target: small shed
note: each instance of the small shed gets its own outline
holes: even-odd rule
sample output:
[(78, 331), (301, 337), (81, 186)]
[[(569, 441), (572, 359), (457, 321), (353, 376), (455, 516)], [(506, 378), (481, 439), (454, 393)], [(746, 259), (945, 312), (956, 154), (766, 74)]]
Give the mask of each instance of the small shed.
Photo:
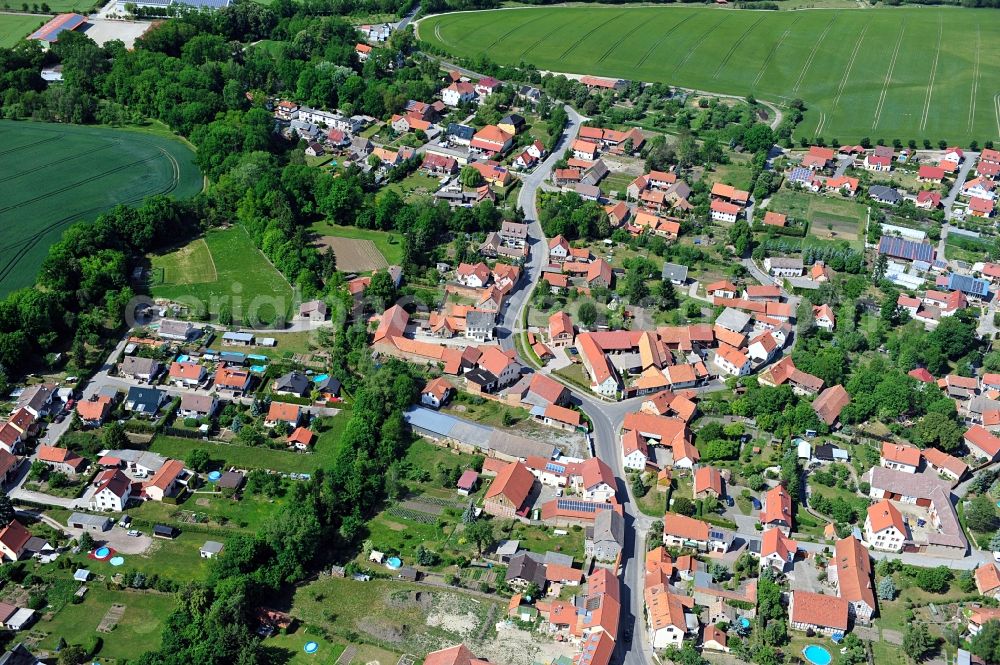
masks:
[(81, 582), (87, 582), (91, 574), (89, 570), (85, 569), (77, 569), (74, 573), (74, 580)]
[(112, 528), (114, 522), (112, 518), (105, 516), (92, 515), (78, 512), (74, 512), (70, 516), (67, 523), (70, 528), (77, 528), (85, 531), (102, 532), (106, 531)]
[(235, 471), (228, 471), (223, 473), (215, 485), (220, 489), (227, 490), (239, 490), (243, 485), (245, 478), (243, 473)]
[(201, 558), (211, 559), (222, 552), (224, 545), (220, 542), (208, 540), (204, 544), (200, 550), (200, 554)]
[(153, 536), (156, 537), (168, 539), (174, 539), (178, 534), (178, 530), (172, 526), (160, 524), (153, 525)]
[(418, 581), (420, 574), (416, 569), (410, 566), (402, 566), (396, 573), (397, 579), (413, 582)]
[(385, 553), (373, 549), (370, 553), (368, 558), (370, 562), (373, 562), (378, 564), (382, 564), (385, 557)]
[(479, 474), (470, 468), (462, 473), (458, 481), (457, 486), (458, 493), (462, 495), (468, 495), (474, 492), (478, 484)]
[(35, 610), (27, 608), (19, 608), (12, 616), (8, 618), (5, 624), (7, 628), (13, 631), (19, 631), (29, 626), (35, 619), (36, 614)]

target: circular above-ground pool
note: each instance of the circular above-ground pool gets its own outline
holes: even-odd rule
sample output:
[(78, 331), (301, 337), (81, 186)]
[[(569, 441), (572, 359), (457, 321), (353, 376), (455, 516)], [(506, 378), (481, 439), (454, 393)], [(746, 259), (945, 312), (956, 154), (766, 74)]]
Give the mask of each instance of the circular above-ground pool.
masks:
[(802, 653), (806, 660), (814, 665), (831, 665), (832, 657), (829, 651), (825, 648), (821, 646), (813, 644), (804, 648)]
[(396, 570), (402, 567), (402, 562), (400, 558), (395, 556), (387, 559), (386, 565), (389, 569)]
[(110, 547), (105, 546), (101, 546), (94, 551), (94, 556), (101, 559), (108, 557), (111, 553)]
[(208, 475), (208, 479), (213, 482), (218, 481), (221, 477), (221, 472), (217, 471), (211, 471)]
[(304, 652), (311, 654), (317, 651), (319, 646), (317, 642), (311, 641), (305, 644), (303, 648)]
[(123, 565), (125, 560), (122, 556), (115, 556), (110, 559), (109, 562), (111, 565), (117, 567)]

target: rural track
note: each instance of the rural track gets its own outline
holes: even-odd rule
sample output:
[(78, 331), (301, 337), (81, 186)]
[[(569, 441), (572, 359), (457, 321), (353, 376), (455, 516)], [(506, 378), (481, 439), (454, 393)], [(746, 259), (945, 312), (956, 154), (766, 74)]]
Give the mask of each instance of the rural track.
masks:
[(977, 25), (976, 55), (975, 59), (970, 97), (970, 107), (968, 119), (968, 130), (972, 132), (974, 121), (980, 68), (981, 50), (981, 27)]
[(772, 46), (764, 60), (758, 73), (754, 79), (752, 86), (755, 89), (762, 79), (767, 69), (774, 57), (777, 51), (781, 46), (790, 34), (792, 30), (800, 19), (802, 15), (797, 15), (792, 22), (784, 32), (778, 41)]
[(661, 35), (659, 39), (655, 41), (652, 45), (635, 64), (636, 67), (640, 67), (661, 44), (675, 31), (688, 21), (695, 17), (697, 14), (691, 14), (674, 25)]
[(862, 29), (857, 40), (849, 60), (845, 68), (845, 72), (839, 84), (836, 97), (835, 96), (832, 112), (836, 111), (839, 105), (840, 100), (855, 63), (865, 36), (869, 28), (870, 24), (866, 23)]
[(994, 102), (995, 112), (997, 127), (997, 132), (1000, 136), (1000, 93), (996, 94), (994, 97)]
[(628, 41), (632, 36), (636, 32), (640, 29), (647, 26), (641, 23), (637, 23), (633, 28), (620, 39), (615, 41), (611, 47), (604, 52), (596, 62), (597, 63), (602, 63), (620, 46)]
[(599, 30), (605, 27), (609, 24), (625, 15), (627, 13), (623, 11), (613, 16), (609, 19), (599, 24), (587, 32), (585, 33), (566, 49), (559, 57), (559, 61), (561, 61), (593, 34)]
[(798, 93), (806, 74), (820, 49), (822, 45), (837, 19), (839, 15), (835, 14), (818, 38), (814, 46), (802, 67), (793, 89), (793, 93)]
[(695, 52), (716, 29), (720, 25), (726, 20), (727, 15), (723, 14), (722, 18), (700, 36), (696, 42), (689, 48), (685, 56), (673, 69), (671, 73), (673, 75), (689, 61)]
[(735, 40), (715, 71), (713, 76), (713, 80), (717, 79), (725, 68), (731, 58), (749, 34), (765, 19), (765, 15), (762, 14), (759, 18), (750, 25), (740, 36), (737, 40)]
[(925, 98), (923, 111), (921, 121), (920, 130), (924, 131), (926, 127), (933, 95), (933, 88), (939, 61), (943, 36), (943, 21), (939, 21), (939, 33), (934, 60), (931, 70)]
[(872, 125), (873, 130), (877, 129), (880, 119), (896, 62), (905, 32), (906, 23), (904, 19), (901, 25), (899, 34), (894, 48), (883, 84), (879, 99), (877, 103)]

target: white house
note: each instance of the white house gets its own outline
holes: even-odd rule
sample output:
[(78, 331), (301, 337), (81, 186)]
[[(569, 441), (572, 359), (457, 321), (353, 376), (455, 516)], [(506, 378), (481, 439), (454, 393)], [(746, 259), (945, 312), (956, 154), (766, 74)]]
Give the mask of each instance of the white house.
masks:
[(751, 367), (750, 360), (746, 354), (739, 350), (727, 345), (722, 345), (715, 351), (714, 363), (723, 373), (734, 376), (743, 376), (750, 373)]
[(864, 525), (864, 533), (866, 541), (872, 549), (893, 552), (902, 552), (906, 538), (907, 528), (900, 511), (887, 498), (883, 500), (869, 507)]
[(803, 261), (799, 258), (777, 257), (766, 257), (763, 262), (765, 270), (771, 275), (779, 277), (798, 277), (802, 276), (804, 269)]
[(623, 434), (621, 440), (622, 446), (623, 466), (628, 471), (643, 471), (646, 467), (649, 457), (648, 445), (644, 437), (636, 430), (629, 430)]
[(446, 105), (454, 107), (475, 100), (477, 96), (474, 84), (463, 81), (459, 81), (453, 83), (441, 91), (442, 100)]
[(813, 307), (813, 313), (815, 325), (819, 328), (827, 331), (832, 332), (835, 326), (835, 316), (831, 307), (827, 304), (818, 305)]
[(91, 499), (90, 508), (96, 510), (120, 512), (124, 510), (131, 497), (132, 482), (124, 473), (116, 469), (104, 472), (98, 476), (98, 486)]

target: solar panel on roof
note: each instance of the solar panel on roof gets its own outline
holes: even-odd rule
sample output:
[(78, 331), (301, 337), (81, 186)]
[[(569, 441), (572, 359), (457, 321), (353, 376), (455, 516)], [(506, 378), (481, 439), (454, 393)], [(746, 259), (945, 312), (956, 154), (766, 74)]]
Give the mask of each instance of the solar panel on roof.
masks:
[(556, 473), (560, 473), (560, 474), (565, 472), (565, 466), (553, 463), (548, 463), (544, 466), (546, 471), (551, 471)]

